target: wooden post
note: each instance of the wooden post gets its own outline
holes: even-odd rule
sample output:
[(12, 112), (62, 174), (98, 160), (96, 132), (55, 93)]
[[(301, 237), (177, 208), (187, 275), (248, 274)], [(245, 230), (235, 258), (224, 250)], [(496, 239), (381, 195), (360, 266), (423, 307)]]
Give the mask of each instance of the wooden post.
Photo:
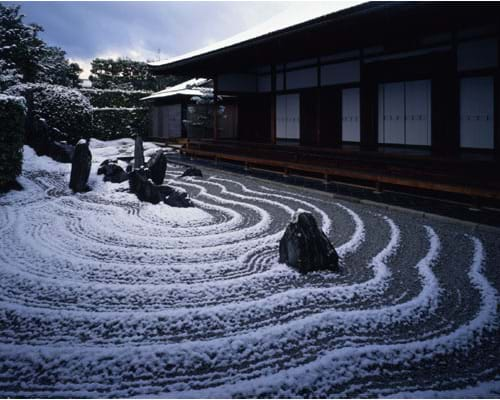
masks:
[(276, 66), (273, 64), (271, 67), (271, 122), (270, 120), (271, 126), (271, 143), (276, 145)]
[(217, 75), (215, 75), (213, 79), (213, 93), (214, 97), (213, 98), (213, 139), (216, 140), (218, 139), (218, 120), (217, 122), (218, 108), (219, 104), (218, 103), (218, 82)]
[(317, 77), (316, 100), (316, 122), (315, 126), (316, 128), (315, 137), (315, 145), (320, 147), (321, 137), (321, 68), (320, 59), (318, 56), (317, 61)]
[[(496, 161), (500, 161), (500, 68), (497, 67), (496, 72), (494, 76), (494, 114), (493, 118), (494, 130), (494, 156)], [(497, 40), (497, 48), (500, 52), (500, 40)], [(500, 23), (497, 27), (500, 28)]]
[(372, 75), (367, 70), (367, 66), (363, 61), (363, 56), (361, 60), (360, 99), (360, 127), (361, 131), (360, 140), (360, 145), (363, 150), (376, 150), (378, 142), (377, 126), (377, 84)]

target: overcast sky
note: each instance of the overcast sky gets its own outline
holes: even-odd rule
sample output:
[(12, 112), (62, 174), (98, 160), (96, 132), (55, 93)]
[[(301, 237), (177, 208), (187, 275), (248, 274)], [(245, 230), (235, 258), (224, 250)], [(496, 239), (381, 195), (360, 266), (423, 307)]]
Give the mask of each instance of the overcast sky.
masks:
[(6, 2), (4, 4), (20, 4), (26, 22), (36, 22), (46, 30), (40, 35), (48, 44), (62, 47), (67, 53), (70, 59), (79, 63), (84, 69), (84, 76), (88, 75), (91, 60), (96, 57), (128, 57), (136, 60), (149, 61), (168, 58), (201, 48), (262, 24), (268, 24), (274, 21), (293, 20), (304, 15), (344, 7), (346, 2), (283, 2), (24, 2), (20, 3)]

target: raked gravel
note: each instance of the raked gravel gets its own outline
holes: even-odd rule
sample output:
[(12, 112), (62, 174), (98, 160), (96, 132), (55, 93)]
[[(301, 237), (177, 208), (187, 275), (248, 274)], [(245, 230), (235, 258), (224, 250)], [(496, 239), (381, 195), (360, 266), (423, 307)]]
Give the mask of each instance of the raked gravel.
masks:
[[(37, 156), (25, 146), (23, 173), (19, 180), (26, 190), (0, 195), (0, 397), (475, 397), (498, 397), (500, 393), (500, 337), (498, 295), (500, 287), (500, 231), (393, 208), (335, 197), (330, 194), (202, 167), (203, 178), (179, 178), (185, 167), (170, 163), (167, 170), (167, 183), (189, 191), (196, 208), (185, 209), (142, 203), (127, 191), (128, 183), (105, 183), (95, 173), (101, 160), (133, 154), (133, 140), (91, 141), (93, 163), (90, 183), (94, 190), (84, 194), (72, 194), (68, 188), (70, 166)], [(286, 225), (297, 208), (311, 211), (342, 257), (340, 273), (317, 272), (302, 276), (278, 261), (278, 243)], [(157, 149), (154, 144), (146, 143), (146, 157)]]

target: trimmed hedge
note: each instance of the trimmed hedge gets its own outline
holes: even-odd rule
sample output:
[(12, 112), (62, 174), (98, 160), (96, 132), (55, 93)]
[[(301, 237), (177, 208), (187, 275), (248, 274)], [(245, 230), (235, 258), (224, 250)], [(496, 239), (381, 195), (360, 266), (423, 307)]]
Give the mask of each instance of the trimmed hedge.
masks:
[(79, 139), (83, 137), (87, 138), (91, 132), (92, 118), (92, 108), (88, 99), (77, 90), (56, 85), (44, 84), (19, 84), (8, 89), (6, 93), (25, 97), (28, 101), (28, 111), (31, 120), (44, 119), (51, 128), (56, 128), (60, 133), (59, 137), (54, 137), (55, 140), (66, 140), (72, 143), (76, 143)]
[(80, 89), (80, 91), (84, 96), (88, 98), (91, 104), (95, 108), (140, 108), (144, 107), (144, 103), (139, 100), (151, 94), (153, 92), (143, 91), (135, 91), (117, 90), (92, 89)]
[(13, 183), (22, 170), (23, 148), (23, 143), (25, 127), (26, 104), (25, 98), (0, 94), (0, 189), (4, 188)]
[(145, 136), (149, 129), (149, 109), (145, 108), (94, 108), (93, 113), (93, 129), (92, 136), (100, 140), (111, 140), (126, 137), (130, 137), (135, 134)]

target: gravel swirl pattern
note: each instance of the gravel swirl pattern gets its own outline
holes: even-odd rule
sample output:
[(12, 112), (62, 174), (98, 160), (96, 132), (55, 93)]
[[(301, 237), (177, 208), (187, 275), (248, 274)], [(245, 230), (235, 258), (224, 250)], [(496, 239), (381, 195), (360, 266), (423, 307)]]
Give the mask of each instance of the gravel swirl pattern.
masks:
[[(196, 208), (180, 209), (143, 203), (127, 192), (127, 184), (104, 183), (95, 173), (98, 165), (105, 158), (129, 155), (133, 150), (130, 139), (110, 142), (92, 141), (93, 162), (90, 193), (73, 195), (68, 189), (69, 167), (36, 155), (26, 146), (24, 168), (20, 181), (26, 190), (0, 196), (0, 396), (27, 397), (390, 397), (498, 397), (500, 393), (500, 325), (498, 295), (500, 287), (500, 236), (493, 231), (473, 230), (464, 225), (337, 199), (325, 194), (206, 168), (203, 178), (179, 178), (185, 168), (171, 163), (167, 169), (169, 184), (189, 191)], [(298, 207), (312, 212), (342, 258), (340, 273), (317, 272), (302, 276), (278, 261), (278, 243), (288, 221)], [(146, 156), (156, 149), (154, 145), (146, 144)]]

